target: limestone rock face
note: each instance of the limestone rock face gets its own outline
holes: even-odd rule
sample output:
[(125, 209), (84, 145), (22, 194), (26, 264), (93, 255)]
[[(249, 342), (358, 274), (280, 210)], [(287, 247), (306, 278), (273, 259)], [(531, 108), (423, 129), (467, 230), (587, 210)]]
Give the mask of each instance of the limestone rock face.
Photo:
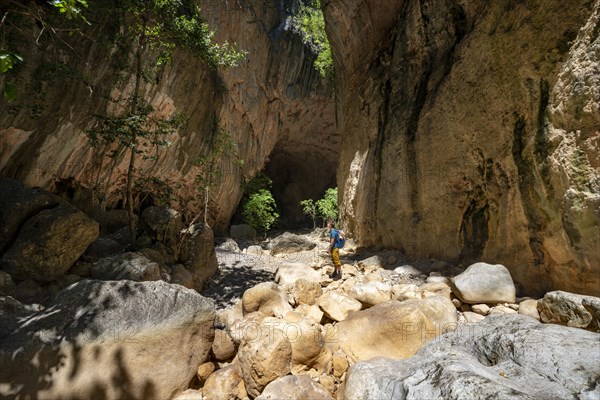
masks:
[(560, 291), (554, 291), (546, 294), (538, 303), (538, 311), (542, 322), (558, 324), (569, 326), (594, 330), (600, 329), (598, 322), (600, 318), (600, 298), (590, 296), (586, 296)]
[(262, 394), (255, 399), (258, 400), (278, 400), (282, 399), (295, 400), (333, 400), (331, 394), (321, 386), (313, 381), (308, 375), (295, 376), (291, 375), (280, 378), (272, 382), (266, 386)]
[(48, 282), (63, 276), (99, 234), (99, 225), (82, 212), (67, 204), (63, 204), (50, 209), (43, 210), (28, 219), (21, 228), (14, 242), (4, 254), (0, 260), (0, 268), (11, 274), (17, 280), (32, 279), (41, 282)]
[(597, 24), (600, 6), (597, 1), (515, 3), (478, 0), (427, 3), (415, 0), (397, 1), (323, 0), (323, 8), (335, 66), (340, 130), (344, 135), (337, 177), (340, 196), (340, 216), (361, 247), (374, 245), (402, 249), (408, 258), (432, 258), (469, 263), (486, 260), (505, 265), (525, 292), (538, 295), (558, 289), (599, 296), (600, 284), (600, 215), (597, 211), (600, 199), (600, 123)]
[[(157, 160), (140, 160), (136, 168), (142, 176), (155, 176), (175, 188), (173, 207), (194, 217), (202, 207), (204, 197), (193, 183), (199, 168), (193, 162), (210, 151), (210, 139), (215, 131), (215, 119), (224, 131), (230, 132), (237, 145), (236, 156), (245, 161), (241, 167), (235, 163), (235, 157), (226, 158), (219, 167), (223, 173), (210, 195), (218, 207), (211, 208), (208, 224), (221, 233), (229, 222), (242, 195), (241, 182), (267, 167), (283, 213), (296, 222), (305, 220), (298, 202), (303, 199), (320, 197), (325, 188), (333, 186), (340, 138), (336, 130), (332, 84), (321, 78), (313, 66), (314, 55), (301, 41), (300, 35), (291, 31), (286, 23), (295, 2), (288, 0), (271, 7), (262, 0), (244, 2), (209, 2), (202, 6), (202, 15), (216, 32), (214, 40), (219, 43), (227, 41), (248, 52), (238, 67), (225, 71), (214, 72), (200, 60), (191, 58), (186, 52), (174, 56), (173, 64), (143, 88), (146, 100), (156, 108), (159, 115), (168, 117), (179, 111), (186, 116), (188, 129), (180, 131), (168, 138), (172, 145), (161, 150)], [(0, 167), (2, 175), (16, 178), (32, 186), (53, 189), (56, 177), (70, 178), (77, 183), (75, 200), (89, 204), (89, 190), (96, 182), (99, 162), (103, 161), (99, 182), (102, 192), (107, 188), (109, 207), (117, 203), (121, 194), (121, 180), (128, 168), (124, 151), (115, 159), (116, 167), (110, 176), (110, 157), (100, 158), (97, 150), (90, 148), (84, 131), (89, 125), (91, 115), (110, 108), (102, 94), (113, 89), (116, 59), (111, 59), (110, 46), (99, 47), (94, 44), (106, 39), (96, 36), (103, 29), (95, 23), (93, 30), (84, 32), (93, 39), (88, 43), (80, 37), (74, 47), (80, 48), (81, 60), (103, 60), (92, 67), (67, 56), (62, 62), (86, 78), (87, 86), (73, 80), (70, 74), (52, 74), (51, 79), (43, 76), (44, 66), (56, 61), (43, 58), (47, 43), (40, 47), (25, 39), (32, 46), (18, 50), (32, 63), (25, 74), (36, 88), (45, 87), (44, 96), (38, 96), (35, 107), (42, 114), (32, 118), (27, 104), (9, 105), (4, 102), (0, 105)], [(130, 94), (132, 78), (125, 75), (114, 86), (114, 93)], [(31, 98), (23, 86), (23, 99)], [(37, 66), (32, 60), (40, 60)]]
[[(42, 311), (28, 314), (28, 324), (17, 324), (13, 329), (0, 331), (3, 344), (0, 353), (0, 395), (4, 397), (29, 398), (92, 398), (97, 397), (109, 399), (133, 398), (137, 399), (170, 398), (187, 388), (199, 365), (207, 359), (213, 339), (214, 304), (194, 291), (163, 282), (101, 281), (84, 280), (68, 287), (60, 293), (55, 302)], [(30, 361), (36, 358), (43, 362), (34, 364)], [(160, 368), (148, 368), (152, 365), (164, 366)]]
[(391, 301), (374, 306), (368, 309), (350, 314), (345, 320), (337, 324), (334, 333), (335, 339), (349, 358), (354, 361), (365, 360), (375, 357), (382, 356), (396, 358), (406, 358), (415, 354), (423, 344), (445, 332), (451, 331), (456, 328), (457, 316), (456, 309), (450, 300), (440, 296), (421, 300)]
[(516, 300), (516, 289), (509, 271), (502, 265), (494, 265), (483, 263), (477, 263), (470, 266), (462, 273), (454, 277), (452, 281), (454, 292), (461, 301), (471, 304), (486, 303), (514, 303)]
[(575, 398), (593, 399), (600, 395), (600, 388), (588, 382), (596, 382), (599, 376), (597, 365), (600, 351), (600, 338), (598, 334), (578, 329), (553, 325), (541, 324), (533, 319), (517, 315), (490, 316), (478, 323), (444, 336), (427, 345), (414, 356), (405, 360), (395, 360), (380, 358), (358, 363), (350, 368), (345, 385), (344, 399), (432, 399), (436, 398), (501, 399)]

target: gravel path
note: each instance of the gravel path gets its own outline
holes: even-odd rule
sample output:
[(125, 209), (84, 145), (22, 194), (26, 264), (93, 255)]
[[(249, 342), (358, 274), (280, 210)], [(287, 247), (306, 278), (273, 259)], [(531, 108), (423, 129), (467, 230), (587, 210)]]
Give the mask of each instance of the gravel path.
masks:
[(238, 252), (216, 249), (219, 268), (217, 275), (210, 279), (201, 294), (215, 301), (217, 310), (229, 308), (236, 304), (246, 290), (262, 282), (274, 281), (275, 273), (281, 262), (301, 262), (307, 264), (324, 266), (329, 262), (326, 250), (327, 242), (321, 242), (315, 250), (293, 253), (285, 256), (255, 255)]

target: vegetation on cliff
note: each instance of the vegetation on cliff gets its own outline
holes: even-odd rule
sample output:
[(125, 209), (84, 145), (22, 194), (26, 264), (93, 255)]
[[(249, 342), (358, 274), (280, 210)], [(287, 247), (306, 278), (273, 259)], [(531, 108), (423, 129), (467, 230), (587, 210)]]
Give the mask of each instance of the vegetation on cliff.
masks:
[(320, 0), (305, 0), (305, 2), (301, 3), (296, 13), (290, 20), (293, 30), (299, 33), (302, 37), (303, 42), (310, 47), (317, 57), (314, 63), (315, 68), (323, 78), (332, 77), (334, 69), (331, 48), (325, 30), (325, 23)]

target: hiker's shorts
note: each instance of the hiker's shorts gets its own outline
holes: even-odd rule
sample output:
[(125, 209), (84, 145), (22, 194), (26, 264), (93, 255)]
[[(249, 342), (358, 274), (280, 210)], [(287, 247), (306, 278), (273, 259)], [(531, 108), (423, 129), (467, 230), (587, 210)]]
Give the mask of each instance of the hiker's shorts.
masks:
[(339, 248), (334, 248), (331, 253), (331, 259), (334, 265), (337, 269), (341, 268), (341, 263), (339, 255)]

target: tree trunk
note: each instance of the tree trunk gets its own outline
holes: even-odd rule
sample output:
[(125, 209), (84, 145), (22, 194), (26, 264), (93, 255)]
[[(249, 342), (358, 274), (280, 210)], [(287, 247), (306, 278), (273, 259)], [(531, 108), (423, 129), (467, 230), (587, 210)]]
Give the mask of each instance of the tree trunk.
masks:
[(135, 158), (137, 147), (135, 144), (131, 149), (130, 159), (129, 164), (127, 176), (127, 186), (126, 190), (128, 209), (129, 226), (132, 244), (135, 243), (136, 237), (136, 228), (134, 210), (134, 205), (132, 189), (133, 189), (133, 177), (135, 162)]
[[(130, 148), (131, 153), (127, 176), (126, 192), (128, 207), (129, 226), (132, 244), (135, 243), (136, 237), (136, 227), (134, 209), (133, 195), (132, 191), (133, 187), (133, 177), (135, 166), (135, 161), (137, 150), (137, 137), (135, 132), (132, 132)], [(131, 106), (131, 113), (136, 115), (139, 96), (140, 87), (142, 76), (142, 57), (145, 45), (146, 36), (145, 38), (146, 18), (142, 16), (142, 30), (140, 34), (138, 48), (136, 54), (135, 80)]]

